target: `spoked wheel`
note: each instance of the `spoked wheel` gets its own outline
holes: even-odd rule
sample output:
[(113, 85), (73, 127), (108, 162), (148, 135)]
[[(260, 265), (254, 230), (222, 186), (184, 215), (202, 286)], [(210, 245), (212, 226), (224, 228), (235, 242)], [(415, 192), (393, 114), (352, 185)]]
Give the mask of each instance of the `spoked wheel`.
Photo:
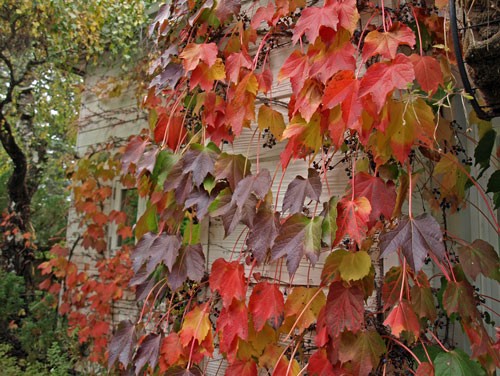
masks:
[(471, 103), (478, 116), (482, 119), (488, 120), (500, 115), (500, 5), (498, 0), (450, 0), (450, 25), (457, 62), (464, 88), (472, 98)]

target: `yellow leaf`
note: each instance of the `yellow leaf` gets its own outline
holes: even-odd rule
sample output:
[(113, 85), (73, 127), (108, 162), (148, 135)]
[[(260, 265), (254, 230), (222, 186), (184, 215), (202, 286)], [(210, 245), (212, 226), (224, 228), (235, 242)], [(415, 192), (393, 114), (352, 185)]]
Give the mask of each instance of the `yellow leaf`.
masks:
[(369, 274), (372, 264), (370, 257), (366, 251), (361, 251), (357, 252), (351, 252), (347, 254), (343, 257), (341, 262), (339, 266), (339, 269), (342, 280), (347, 281), (347, 282), (352, 280), (354, 281), (359, 280), (363, 278)]
[(260, 130), (265, 130), (263, 129), (269, 128), (271, 132), (276, 139), (280, 140), (282, 136), (285, 129), (285, 122), (282, 114), (266, 105), (262, 105), (259, 109), (258, 118), (258, 125)]
[(209, 310), (207, 304), (194, 306), (194, 309), (187, 313), (184, 320), (182, 327), (179, 333), (181, 342), (183, 346), (187, 346), (191, 341), (193, 339), (197, 340), (200, 345), (204, 339), (205, 339), (211, 330), (211, 324), (209, 318)]

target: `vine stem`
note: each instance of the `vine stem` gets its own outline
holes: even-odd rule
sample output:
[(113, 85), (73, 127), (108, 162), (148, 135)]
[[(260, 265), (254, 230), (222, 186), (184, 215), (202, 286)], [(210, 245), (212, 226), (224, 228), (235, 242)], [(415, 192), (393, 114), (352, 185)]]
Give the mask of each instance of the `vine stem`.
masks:
[(420, 337), (419, 340), (421, 342), (422, 346), (423, 349), (430, 364), (432, 365), (433, 363), (430, 357), (426, 347), (424, 343)]
[(410, 161), (408, 159), (408, 168), (407, 166), (408, 172), (409, 181), (408, 194), (408, 199), (409, 213), (409, 217), (411, 221), (413, 219), (412, 206), (413, 182), (412, 181), (412, 170)]
[(448, 353), (449, 351), (443, 344), (439, 339), (433, 332), (429, 330), (428, 333), (433, 337), (436, 342), (444, 351)]
[(414, 7), (411, 5), (410, 5), (414, 17), (418, 35), (419, 39), (420, 55), (423, 56), (423, 50), (422, 41), (421, 32), (418, 20)]
[(419, 366), (421, 363), (421, 362), (419, 358), (417, 357), (413, 351), (400, 341), (395, 338), (392, 337), (387, 335), (382, 335), (382, 338), (386, 338), (394, 342), (398, 345), (403, 348), (415, 359)]
[(151, 295), (155, 288), (161, 284), (166, 282), (166, 279), (162, 279), (156, 283), (148, 294), (146, 298), (138, 320), (137, 323), (138, 324), (140, 323), (145, 313), (146, 305)]

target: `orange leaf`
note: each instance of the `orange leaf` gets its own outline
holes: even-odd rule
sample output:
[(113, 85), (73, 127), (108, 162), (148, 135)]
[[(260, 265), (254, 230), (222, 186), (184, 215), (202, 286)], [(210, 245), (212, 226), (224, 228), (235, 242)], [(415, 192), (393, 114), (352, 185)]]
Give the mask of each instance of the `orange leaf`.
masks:
[(397, 305), (395, 306), (389, 315), (384, 322), (384, 324), (390, 327), (393, 335), (400, 337), (401, 331), (406, 331), (414, 334), (415, 338), (419, 338), (420, 329), (420, 325), (419, 321), (410, 304), (406, 302), (402, 301)]
[(368, 33), (365, 39), (362, 56), (364, 61), (374, 55), (379, 54), (388, 59), (395, 59), (398, 47), (403, 44), (412, 47), (415, 45), (415, 36), (412, 30), (407, 26), (396, 21), (392, 26), (389, 31), (381, 33), (379, 31), (375, 30)]
[(197, 343), (202, 343), (203, 341), (211, 331), (211, 324), (209, 318), (209, 309), (208, 304), (204, 304), (195, 306), (191, 311), (186, 314), (182, 327), (179, 333), (181, 343), (184, 347), (188, 345), (193, 338), (199, 342)]
[(179, 56), (183, 61), (183, 65), (186, 72), (194, 70), (201, 60), (205, 63), (210, 67), (215, 63), (217, 56), (218, 51), (216, 43), (202, 43), (204, 44), (188, 43), (182, 52)]

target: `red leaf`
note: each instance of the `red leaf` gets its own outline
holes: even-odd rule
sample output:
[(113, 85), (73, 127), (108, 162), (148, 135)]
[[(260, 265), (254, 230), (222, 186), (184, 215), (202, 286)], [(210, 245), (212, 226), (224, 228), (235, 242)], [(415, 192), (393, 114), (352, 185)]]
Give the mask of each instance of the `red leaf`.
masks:
[(213, 292), (218, 291), (222, 298), (224, 307), (228, 308), (234, 298), (240, 301), (245, 299), (247, 287), (245, 279), (243, 265), (236, 261), (228, 262), (222, 258), (218, 258), (212, 265), (212, 268), (209, 280), (210, 287)]
[(347, 128), (352, 128), (353, 126), (358, 120), (363, 108), (359, 95), (360, 81), (354, 77), (354, 72), (345, 70), (337, 73), (329, 83), (325, 90), (323, 98), (323, 104), (328, 108), (332, 108), (341, 103), (342, 117)]
[(440, 65), (436, 58), (429, 56), (423, 56), (415, 54), (410, 55), (410, 59), (413, 65), (417, 82), (419, 83), (422, 89), (427, 92), (436, 92), (439, 85), (444, 86), (443, 75)]
[(219, 334), (220, 342), (220, 350), (223, 352), (228, 353), (228, 359), (230, 351), (236, 353), (238, 347), (236, 346), (237, 337), (243, 340), (247, 340), (248, 336), (248, 310), (244, 302), (235, 300), (233, 300), (231, 306), (223, 308), (217, 321), (217, 325), (216, 327)]
[(292, 41), (294, 45), (299, 40), (301, 36), (305, 34), (310, 44), (314, 43), (319, 34), (321, 27), (325, 27), (330, 28), (336, 31), (339, 20), (337, 13), (332, 6), (328, 7), (309, 7), (303, 10), (301, 15), (296, 24), (293, 33)]
[(297, 93), (301, 90), (303, 86), (305, 81), (309, 74), (309, 66), (308, 57), (300, 52), (299, 50), (295, 50), (287, 59), (282, 66), (278, 74), (278, 80), (281, 81), (286, 78), (289, 78), (291, 82), (293, 92)]
[(161, 144), (166, 144), (171, 150), (175, 150), (184, 140), (187, 133), (183, 122), (184, 116), (179, 113), (172, 114), (160, 114), (154, 129), (154, 138), (156, 143)]
[(290, 214), (302, 212), (304, 201), (307, 197), (313, 200), (319, 201), (322, 189), (321, 180), (316, 170), (310, 168), (308, 171), (308, 178), (306, 179), (300, 176), (296, 176), (292, 182), (289, 185), (285, 194), (283, 202), (283, 213), (290, 209)]
[(485, 241), (480, 239), (476, 239), (471, 244), (458, 248), (458, 254), (460, 259), (460, 263), (465, 273), (475, 281), (480, 273), (487, 277), (498, 280), (500, 273), (499, 274), (500, 262), (499, 257), (497, 252), (492, 245)]
[(389, 59), (394, 59), (396, 55), (398, 47), (403, 44), (412, 47), (415, 45), (415, 36), (412, 30), (407, 26), (395, 21), (389, 31), (380, 33), (379, 31), (375, 30), (368, 33), (365, 38), (362, 56), (365, 61), (372, 56), (378, 54), (382, 55), (382, 57)]
[(416, 371), (416, 376), (434, 376), (434, 368), (431, 363), (425, 362), (421, 362)]
[(252, 69), (252, 61), (250, 57), (246, 51), (243, 50), (237, 53), (233, 53), (228, 56), (226, 60), (226, 67), (228, 80), (235, 83), (238, 82), (241, 67), (242, 68)]
[(343, 282), (333, 282), (330, 286), (327, 298), (325, 315), (326, 323), (332, 337), (336, 337), (341, 334), (344, 330), (348, 330), (354, 333), (358, 332), (361, 328), (364, 322), (364, 296), (363, 292), (360, 288), (355, 286), (348, 288), (344, 287)]
[(334, 376), (335, 374), (333, 367), (328, 358), (325, 349), (318, 349), (309, 359), (307, 370), (309, 375), (314, 376)]
[(419, 337), (420, 329), (420, 324), (418, 318), (414, 312), (410, 304), (404, 301), (402, 301), (393, 308), (391, 312), (385, 320), (383, 324), (390, 327), (393, 335), (400, 337), (401, 332), (403, 331), (412, 332), (416, 339)]
[(387, 96), (394, 88), (404, 89), (415, 79), (415, 73), (413, 67), (409, 58), (402, 54), (398, 54), (392, 62), (387, 63), (383, 62), (374, 64), (370, 66), (361, 81), (359, 95), (364, 96), (370, 93), (377, 108), (377, 113), (381, 110), (386, 101)]
[(164, 338), (161, 345), (159, 362), (160, 372), (164, 372), (173, 365), (177, 363), (183, 353), (183, 347), (180, 341), (179, 335), (175, 332), (171, 332), (168, 336)]
[(326, 47), (321, 40), (317, 40), (315, 44), (309, 47), (308, 54), (312, 60), (312, 64), (310, 70), (310, 76), (312, 77), (316, 76), (322, 83), (326, 84), (329, 79), (336, 73), (342, 70), (354, 71), (356, 66), (355, 53), (355, 48), (350, 42), (350, 35), (345, 31), (339, 31), (335, 38), (336, 42)]
[(396, 229), (388, 232), (380, 236), (380, 248), (382, 251), (381, 258), (401, 248), (406, 260), (414, 271), (418, 272), (422, 267), (428, 252), (432, 253), (441, 261), (445, 256), (445, 252), (441, 228), (435, 219), (429, 214), (425, 213), (415, 218), (405, 217), (401, 218)]
[(253, 360), (243, 361), (245, 360), (238, 360), (229, 366), (226, 370), (225, 376), (257, 376), (258, 372), (256, 364)]
[(210, 68), (214, 64), (217, 57), (218, 51), (216, 43), (202, 43), (204, 44), (188, 43), (182, 52), (179, 56), (183, 61), (183, 65), (186, 72), (188, 72), (195, 69), (198, 64), (200, 60), (207, 64)]
[(354, 189), (354, 197), (366, 197), (371, 205), (370, 219), (369, 226), (373, 226), (383, 215), (383, 219), (390, 219), (395, 206), (396, 198), (396, 193), (395, 186), (392, 182), (388, 183), (384, 182), (381, 178), (362, 172), (360, 172), (355, 175), (351, 185)]
[(344, 363), (350, 360), (353, 365), (353, 371), (355, 375), (362, 376), (367, 376), (380, 362), (380, 357), (387, 352), (387, 349), (383, 339), (381, 337), (376, 331), (362, 331), (356, 337), (350, 333), (345, 333), (342, 335), (339, 352), (339, 359)]
[(329, 8), (330, 4), (333, 8), (334, 12), (336, 12), (339, 20), (339, 25), (346, 30), (351, 34), (353, 33), (357, 26), (358, 21), (360, 17), (357, 9), (357, 5), (356, 0), (325, 0), (325, 6)]
[(366, 233), (368, 229), (367, 225), (371, 211), (371, 205), (367, 198), (363, 197), (359, 197), (353, 200), (355, 201), (350, 200), (350, 197), (344, 197), (338, 202), (337, 207), (338, 214), (336, 219), (337, 225), (337, 232), (334, 244), (338, 244), (347, 234), (351, 240), (352, 240), (359, 244), (364, 240)]
[(322, 86), (319, 82), (314, 79), (308, 79), (299, 93), (297, 94), (293, 111), (292, 116), (298, 111), (307, 122), (309, 122), (321, 103), (321, 100), (323, 95)]
[(277, 329), (283, 320), (284, 310), (284, 300), (283, 295), (279, 289), (278, 285), (265, 282), (261, 282), (254, 286), (249, 302), (249, 310), (253, 317), (254, 326), (256, 331), (261, 331), (266, 323), (268, 321), (273, 328)]

